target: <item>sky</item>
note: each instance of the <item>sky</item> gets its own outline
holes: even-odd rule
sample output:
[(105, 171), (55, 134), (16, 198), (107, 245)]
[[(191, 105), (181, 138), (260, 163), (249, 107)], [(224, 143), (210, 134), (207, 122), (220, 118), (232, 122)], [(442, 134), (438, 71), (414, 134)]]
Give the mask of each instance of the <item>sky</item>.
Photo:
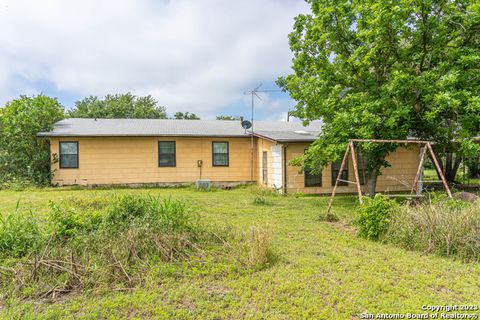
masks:
[[(261, 90), (279, 89), (274, 83), (278, 77), (291, 73), (292, 57), (288, 43), (288, 34), (292, 30), (295, 16), (310, 10), (303, 0), (81, 0), (0, 0), (0, 105), (22, 94), (32, 95), (40, 93), (57, 98), (67, 108), (74, 106), (74, 102), (90, 95), (101, 96), (108, 94), (130, 92), (137, 95), (152, 95), (171, 115), (178, 111), (194, 112), (204, 119), (212, 119), (218, 114), (250, 117), (250, 96), (243, 93), (261, 84)], [(296, 105), (285, 92), (260, 93), (262, 99), (255, 102), (255, 120), (285, 120), (287, 111)]]

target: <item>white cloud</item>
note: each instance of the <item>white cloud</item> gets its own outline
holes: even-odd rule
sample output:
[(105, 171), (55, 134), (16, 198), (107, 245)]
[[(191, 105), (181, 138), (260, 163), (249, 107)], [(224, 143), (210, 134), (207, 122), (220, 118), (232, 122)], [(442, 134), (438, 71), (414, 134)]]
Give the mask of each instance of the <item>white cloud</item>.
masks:
[[(241, 102), (243, 89), (261, 82), (270, 82), (290, 71), (291, 59), (287, 35), (292, 29), (294, 16), (307, 10), (307, 5), (301, 0), (252, 0), (236, 1), (214, 0), (177, 0), (173, 1), (137, 0), (89, 0), (75, 1), (53, 0), (0, 0), (0, 104), (12, 96), (32, 92), (32, 83), (40, 84), (46, 82), (53, 84), (57, 91), (76, 96), (99, 95), (129, 91), (139, 94), (151, 94), (170, 111), (186, 110), (210, 117), (226, 106)], [(269, 101), (273, 113), (284, 102)]]

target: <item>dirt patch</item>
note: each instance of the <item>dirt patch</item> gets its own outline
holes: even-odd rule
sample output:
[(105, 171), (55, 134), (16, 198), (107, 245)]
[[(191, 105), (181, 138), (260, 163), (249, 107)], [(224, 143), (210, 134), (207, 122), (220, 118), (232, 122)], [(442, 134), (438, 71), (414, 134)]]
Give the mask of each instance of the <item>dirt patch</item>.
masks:
[(338, 221), (336, 222), (331, 222), (330, 224), (341, 231), (349, 233), (353, 235), (357, 235), (357, 229), (354, 227), (350, 225), (343, 222)]
[(223, 297), (229, 293), (231, 292), (231, 290), (222, 286), (212, 285), (213, 286), (208, 286), (207, 289), (208, 295), (211, 297)]

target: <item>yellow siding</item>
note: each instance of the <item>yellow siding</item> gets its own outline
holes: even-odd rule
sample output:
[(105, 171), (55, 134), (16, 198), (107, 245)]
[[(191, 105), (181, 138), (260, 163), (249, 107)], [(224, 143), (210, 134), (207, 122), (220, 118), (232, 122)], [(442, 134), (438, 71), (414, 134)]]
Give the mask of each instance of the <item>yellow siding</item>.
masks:
[[(419, 159), (419, 151), (417, 146), (414, 146), (410, 149), (400, 148), (389, 156), (388, 155), (387, 160), (392, 166), (382, 169), (382, 175), (378, 177), (377, 188), (377, 192), (386, 192), (410, 190), (412, 184), (418, 167)], [(289, 193), (300, 192), (308, 194), (323, 193), (331, 193), (332, 189), (331, 169), (330, 165), (325, 168), (322, 173), (322, 187), (304, 187), (304, 175), (301, 168), (288, 165), (287, 170), (287, 190)], [(294, 158), (302, 155), (309, 145), (306, 143), (290, 143), (287, 147), (287, 162)], [(356, 185), (350, 184), (347, 186), (340, 186), (336, 189), (338, 193), (353, 193), (357, 192)], [(348, 162), (349, 167), (348, 176), (348, 181), (355, 181), (353, 163), (350, 156)], [(365, 186), (362, 186), (363, 191)]]
[[(272, 146), (276, 146), (276, 143), (265, 139), (257, 139), (256, 145), (258, 146), (257, 151), (257, 169), (258, 167), (257, 174), (257, 183), (264, 186), (273, 187), (273, 169), (272, 165), (273, 163), (273, 159), (271, 150)], [(262, 157), (264, 151), (267, 152), (267, 184), (265, 185), (262, 178), (263, 177), (262, 172), (263, 167), (262, 166)]]
[[(215, 182), (240, 182), (255, 181), (255, 165), (252, 171), (250, 138), (202, 138), (180, 137), (157, 138), (153, 137), (97, 137), (93, 138), (51, 138), (51, 149), (52, 157), (58, 156), (59, 141), (79, 141), (79, 169), (60, 169), (58, 163), (51, 165), (54, 172), (52, 184), (67, 185), (75, 184), (86, 185), (109, 184), (172, 183), (182, 183), (193, 182), (200, 178), (200, 169), (197, 165), (197, 160), (203, 160), (201, 178), (210, 179)], [(158, 167), (158, 141), (176, 141), (176, 167)], [(229, 167), (212, 167), (212, 141), (229, 141)]]
[[(93, 138), (51, 138), (52, 159), (58, 157), (59, 141), (79, 141), (79, 169), (60, 169), (58, 162), (51, 166), (54, 173), (52, 184), (65, 185), (79, 184), (84, 185), (119, 184), (191, 183), (200, 178), (209, 179), (215, 182), (256, 182), (262, 186), (262, 152), (267, 151), (268, 177), (267, 187), (274, 187), (273, 170), (277, 170), (277, 181), (279, 171), (283, 175), (283, 171), (273, 167), (272, 147), (280, 146), (275, 142), (259, 138), (254, 139), (254, 159), (252, 168), (251, 138), (215, 138), (171, 137), (97, 137)], [(386, 192), (407, 190), (412, 183), (418, 166), (418, 147), (410, 149), (399, 149), (387, 159), (393, 166), (383, 169), (377, 184), (377, 191)], [(331, 169), (328, 165), (322, 172), (322, 187), (305, 187), (302, 168), (287, 165), (287, 192), (320, 193), (328, 193), (332, 192), (331, 179)], [(176, 141), (176, 167), (158, 167), (158, 141)], [(229, 167), (212, 167), (212, 141), (229, 141)], [(287, 162), (296, 157), (301, 156), (309, 143), (287, 143)], [(338, 193), (356, 193), (355, 185), (338, 187)], [(354, 181), (353, 163), (349, 158), (349, 180)], [(201, 171), (197, 164), (197, 160), (203, 160)], [(283, 182), (283, 176), (279, 184), (274, 186), (279, 188)]]

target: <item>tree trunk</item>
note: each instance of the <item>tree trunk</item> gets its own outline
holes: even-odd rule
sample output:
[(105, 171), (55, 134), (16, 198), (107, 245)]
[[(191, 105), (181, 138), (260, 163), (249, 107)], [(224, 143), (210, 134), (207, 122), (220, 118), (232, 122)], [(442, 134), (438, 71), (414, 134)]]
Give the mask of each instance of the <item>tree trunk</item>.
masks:
[(456, 175), (460, 166), (461, 162), (462, 162), (462, 158), (460, 154), (457, 154), (454, 162), (453, 167), (451, 171), (452, 174), (451, 179), (452, 182), (455, 181)]
[[(456, 175), (458, 171), (460, 165), (462, 161), (462, 158), (460, 154), (456, 154), (455, 160), (453, 154), (454, 153), (449, 152), (445, 154), (445, 159), (443, 162), (437, 155), (437, 159), (439, 160), (440, 169), (444, 174), (444, 176), (448, 184), (455, 182)], [(436, 167), (435, 168), (438, 179), (441, 180), (440, 175)], [(432, 158), (432, 162), (433, 164), (433, 160)]]
[[(455, 182), (456, 175), (459, 167), (462, 161), (461, 155), (457, 154), (454, 160), (454, 154), (450, 152), (447, 152), (445, 156), (445, 164), (443, 165), (444, 171), (444, 176), (448, 183), (452, 183)], [(439, 177), (440, 180), (440, 175)], [(438, 175), (438, 171), (437, 174)]]
[(379, 168), (378, 167), (373, 169), (368, 173), (366, 184), (367, 189), (366, 190), (366, 195), (370, 197), (373, 197), (375, 194), (376, 187), (378, 175)]
[(453, 154), (449, 152), (445, 154), (444, 175), (446, 177), (444, 178), (448, 181), (446, 182), (451, 182), (452, 170), (453, 168)]

